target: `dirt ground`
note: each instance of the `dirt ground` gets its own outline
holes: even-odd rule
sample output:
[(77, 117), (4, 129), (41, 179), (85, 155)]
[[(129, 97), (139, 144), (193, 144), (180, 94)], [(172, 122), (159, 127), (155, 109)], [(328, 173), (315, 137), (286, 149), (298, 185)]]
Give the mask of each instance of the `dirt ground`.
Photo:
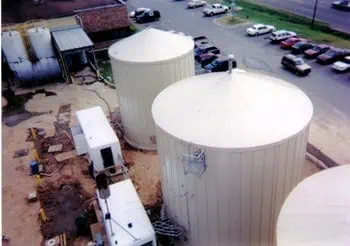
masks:
[[(84, 108), (101, 105), (108, 116), (108, 107), (95, 93), (84, 89), (92, 89), (96, 91), (108, 101), (110, 109), (113, 111), (118, 107), (115, 90), (100, 83), (95, 83), (89, 86), (80, 86), (72, 84), (65, 84), (46, 86), (45, 90), (54, 92), (58, 95), (47, 97), (43, 94), (38, 94), (26, 103), (26, 110), (30, 112), (51, 112), (53, 113), (39, 115), (31, 118), (20, 123), (13, 127), (8, 127), (2, 123), (2, 142), (3, 146), (2, 163), (2, 217), (3, 235), (10, 237), (10, 245), (40, 245), (42, 238), (40, 231), (40, 223), (38, 218), (39, 206), (39, 202), (28, 204), (26, 199), (29, 192), (36, 190), (36, 182), (34, 176), (28, 176), (28, 171), (29, 163), (33, 158), (33, 142), (26, 142), (27, 134), (27, 129), (31, 127), (43, 128), (46, 132), (46, 137), (54, 136), (55, 131), (54, 122), (56, 122), (59, 109), (61, 105), (70, 104), (71, 110), (71, 115), (69, 118), (69, 126), (74, 126), (77, 122), (75, 115), (76, 111)], [(157, 158), (157, 154), (153, 152), (144, 152), (132, 150), (128, 150), (122, 154), (128, 163), (132, 163), (129, 168), (129, 174), (135, 185), (141, 200), (146, 207), (150, 207), (159, 202), (160, 194), (160, 170)], [(85, 190), (91, 194), (95, 192), (95, 186), (91, 179), (82, 171), (87, 168), (85, 158), (77, 158), (73, 161), (69, 161), (65, 164), (60, 173), (78, 178)], [(14, 151), (27, 147), (31, 150), (28, 156), (13, 159)], [(320, 171), (310, 162), (306, 162), (304, 173), (307, 176), (315, 172)], [(86, 245), (88, 239), (84, 238), (78, 238), (73, 245)]]

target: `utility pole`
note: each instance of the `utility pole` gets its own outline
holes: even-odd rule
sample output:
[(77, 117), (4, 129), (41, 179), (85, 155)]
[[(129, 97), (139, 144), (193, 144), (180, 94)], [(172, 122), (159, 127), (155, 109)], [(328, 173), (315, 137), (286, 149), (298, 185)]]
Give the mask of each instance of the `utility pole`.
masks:
[(236, 5), (235, 0), (231, 0), (231, 8), (232, 16), (235, 16), (235, 9)]
[(311, 29), (313, 29), (315, 19), (317, 10), (318, 2), (318, 0), (315, 0), (314, 10), (313, 15), (311, 26)]

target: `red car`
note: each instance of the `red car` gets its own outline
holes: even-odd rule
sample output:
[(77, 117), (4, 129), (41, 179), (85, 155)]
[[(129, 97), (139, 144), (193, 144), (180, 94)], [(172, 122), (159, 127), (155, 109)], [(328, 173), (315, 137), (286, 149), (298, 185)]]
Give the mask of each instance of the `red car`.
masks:
[(290, 38), (280, 43), (280, 48), (285, 49), (289, 49), (297, 43), (300, 42), (310, 42), (307, 39), (295, 37), (291, 37), (293, 38)]
[(320, 45), (315, 46), (311, 49), (306, 50), (304, 53), (305, 58), (310, 58), (308, 59), (316, 58), (317, 56), (322, 54), (328, 51), (331, 47), (328, 45), (322, 44), (318, 44)]

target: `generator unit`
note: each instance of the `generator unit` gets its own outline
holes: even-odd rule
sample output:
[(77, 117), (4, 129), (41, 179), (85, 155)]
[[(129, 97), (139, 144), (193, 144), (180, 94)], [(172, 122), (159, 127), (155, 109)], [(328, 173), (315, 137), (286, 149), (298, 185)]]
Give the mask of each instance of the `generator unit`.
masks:
[(97, 106), (77, 111), (76, 114), (79, 124), (71, 128), (72, 135), (74, 140), (75, 147), (78, 155), (87, 154), (90, 165), (90, 169), (94, 177), (100, 172), (104, 171), (110, 175), (115, 175), (122, 172), (123, 161), (119, 139), (116, 135), (101, 107)]

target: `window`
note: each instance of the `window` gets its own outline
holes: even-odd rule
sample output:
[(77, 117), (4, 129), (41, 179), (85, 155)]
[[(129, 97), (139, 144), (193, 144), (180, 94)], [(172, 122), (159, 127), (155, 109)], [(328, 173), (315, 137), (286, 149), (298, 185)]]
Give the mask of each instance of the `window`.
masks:
[(100, 150), (100, 151), (102, 158), (104, 167), (107, 168), (115, 165), (113, 158), (113, 154), (111, 148), (112, 147), (108, 147), (106, 148)]

